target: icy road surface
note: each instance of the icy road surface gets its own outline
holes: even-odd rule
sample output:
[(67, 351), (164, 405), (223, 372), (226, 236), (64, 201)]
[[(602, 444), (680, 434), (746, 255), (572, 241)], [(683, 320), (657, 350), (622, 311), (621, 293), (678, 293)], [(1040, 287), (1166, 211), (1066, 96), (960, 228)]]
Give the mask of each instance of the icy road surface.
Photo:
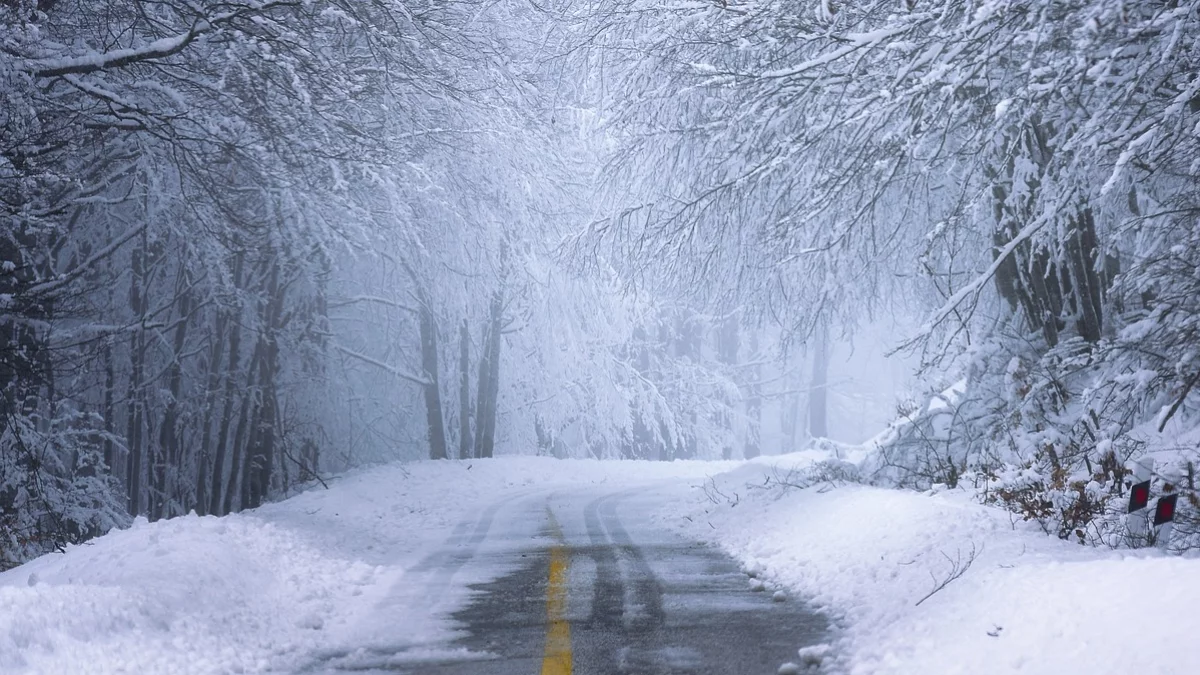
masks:
[(826, 621), (796, 600), (747, 576), (732, 559), (713, 548), (681, 538), (649, 517), (680, 496), (677, 484), (627, 489), (539, 492), (495, 504), (459, 524), (443, 548), (416, 564), (393, 596), (380, 604), (380, 612), (395, 612), (395, 625), (404, 625), (410, 607), (439, 607), (463, 579), (486, 578), (504, 569), (500, 578), (469, 584), (473, 593), (466, 605), (450, 614), (461, 632), (451, 643), (411, 648), (410, 637), (377, 633), (353, 650), (329, 655), (308, 672), (424, 673), (443, 675), (568, 674), (774, 674), (785, 663), (796, 661), (797, 649), (826, 638)]

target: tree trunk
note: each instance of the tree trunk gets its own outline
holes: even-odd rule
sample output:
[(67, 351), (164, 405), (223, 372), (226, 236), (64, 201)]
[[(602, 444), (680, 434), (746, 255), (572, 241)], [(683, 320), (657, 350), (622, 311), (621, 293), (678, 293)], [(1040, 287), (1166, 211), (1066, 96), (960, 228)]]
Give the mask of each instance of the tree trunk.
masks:
[[(749, 459), (761, 455), (760, 443), (762, 408), (761, 386), (760, 382), (761, 374), (759, 365), (753, 365), (748, 374), (751, 381), (747, 386), (746, 413), (748, 423), (747, 436), (744, 448), (744, 458)], [(751, 361), (757, 363), (760, 359), (758, 335), (757, 331), (751, 330)]]
[(484, 447), (483, 457), (492, 457), (494, 453), (495, 440), (498, 416), (499, 374), (500, 354), (502, 335), (502, 303), (498, 292), (494, 301), (490, 349), (488, 362), (491, 373), (489, 380), (490, 385), (489, 398), (489, 408), (487, 427), (487, 438)]
[(245, 451), (248, 424), (256, 419), (258, 414), (257, 407), (262, 394), (255, 382), (259, 362), (262, 357), (262, 341), (256, 346), (247, 369), (247, 382), (232, 443), (232, 461), (223, 501), (223, 513), (231, 513), (234, 509), (234, 497), (238, 498), (238, 510), (244, 508), (246, 498), (245, 489), (246, 464), (249, 453)]
[(206, 515), (211, 507), (209, 501), (211, 494), (209, 487), (212, 479), (212, 450), (211, 450), (217, 393), (221, 386), (221, 363), (223, 356), (229, 314), (223, 309), (218, 309), (215, 316), (211, 347), (207, 364), (207, 370), (201, 440), (196, 459), (195, 509), (199, 515)]
[(115, 431), (114, 419), (115, 415), (115, 372), (112, 344), (105, 338), (101, 355), (104, 366), (104, 373), (105, 383), (102, 409), (104, 429), (103, 451), (104, 461), (108, 472), (113, 475), (117, 475), (115, 464), (117, 460), (113, 438)]
[(811, 383), (808, 397), (809, 437), (814, 438), (828, 438), (827, 414), (829, 347), (828, 327), (823, 321), (817, 330), (815, 348), (813, 352), (813, 367)]
[[(222, 485), (225, 474), (225, 465), (230, 439), (230, 431), (233, 421), (234, 408), (236, 396), (234, 378), (239, 365), (241, 328), (234, 322), (231, 327), (228, 366), (222, 374), (224, 389), (222, 396), (222, 410), (217, 437), (217, 446), (213, 463), (209, 495), (210, 501), (209, 513), (213, 515), (223, 515), (228, 513), (227, 506), (229, 500), (225, 499)], [(231, 464), (230, 472), (237, 472)]]
[(267, 295), (262, 314), (262, 332), (257, 350), (260, 354), (258, 365), (259, 394), (255, 412), (255, 423), (251, 426), (249, 444), (247, 449), (242, 496), (242, 508), (256, 508), (262, 504), (269, 492), (273, 467), (278, 424), (277, 390), (275, 385), (278, 366), (278, 336), (281, 329), (284, 289), (279, 280), (280, 267), (278, 262), (273, 261), (267, 286)]
[[(126, 427), (126, 440), (128, 456), (126, 481), (129, 513), (134, 516), (140, 513), (142, 498), (143, 451), (142, 442), (143, 414), (143, 363), (145, 348), (144, 328), (138, 326), (132, 333), (130, 339), (130, 373), (126, 398), (127, 412)], [(147, 250), (146, 236), (143, 232), (139, 249), (134, 250), (131, 257), (130, 307), (133, 315), (139, 323), (144, 322), (146, 309), (144, 290)]]
[(275, 348), (269, 344), (264, 346), (266, 354), (259, 362), (259, 400), (255, 406), (256, 419), (250, 430), (250, 438), (246, 453), (246, 464), (243, 472), (242, 509), (255, 508), (261, 505), (269, 493), (278, 425), (278, 409), (275, 383), (275, 368), (271, 354)]
[(419, 329), (421, 346), (422, 364), (424, 375), (429, 382), (424, 388), (430, 459), (447, 459), (447, 447), (440, 389), (438, 358), (438, 343), (436, 322), (427, 297), (422, 291), (420, 295), (421, 305), (419, 311)]
[[(234, 320), (239, 309), (229, 310), (229, 349), (228, 366), (220, 373), (223, 384), (222, 407), (219, 430), (216, 438), (217, 446), (212, 468), (212, 473), (209, 494), (210, 502), (209, 513), (213, 515), (223, 515), (228, 512), (225, 506), (228, 502), (224, 497), (222, 486), (235, 400), (235, 389), (234, 376), (239, 366), (240, 354), (241, 326), (239, 321)], [(235, 288), (240, 287), (245, 255), (239, 252), (235, 259), (233, 273), (233, 283)], [(219, 368), (219, 360), (213, 366)], [(232, 466), (230, 472), (237, 472)]]
[(485, 332), (484, 355), (480, 363), (480, 371), (477, 418), (477, 436), (476, 457), (493, 457), (494, 450), (497, 410), (500, 344), (502, 327), (503, 299), (501, 291), (496, 291), (491, 301), (488, 325)]
[[(1092, 210), (1084, 203), (1068, 217), (1065, 240), (1057, 241), (1057, 246), (1022, 242), (1001, 263), (994, 277), (995, 287), (1013, 311), (1021, 309), (1030, 330), (1041, 332), (1048, 347), (1056, 347), (1069, 316), (1074, 316), (1077, 333), (1088, 343), (1097, 343), (1101, 338), (1103, 326), (1103, 301), (1109, 279), (1101, 275), (1097, 268), (1102, 261)], [(1011, 242), (1020, 230), (1037, 215), (1031, 210), (1040, 184), (1040, 174), (1048, 164), (1053, 153), (1048, 145), (1046, 128), (1035, 119), (1019, 132), (1019, 143), (1006, 144), (1039, 169), (1038, 173), (1024, 177), (1024, 189), (1015, 191), (1013, 184), (1017, 164), (1012, 156), (1008, 156), (990, 174), (996, 226), (993, 236), (996, 254)]]
[(172, 501), (178, 501), (177, 486), (168, 485), (169, 472), (179, 472), (181, 455), (177, 424), (179, 401), (182, 391), (182, 362), (191, 308), (190, 278), (186, 271), (181, 271), (179, 281), (181, 288), (177, 291), (178, 319), (173, 338), (172, 362), (168, 369), (168, 400), (161, 425), (157, 456), (154, 468), (158, 493), (151, 515), (154, 519), (179, 515), (171, 509)]
[(794, 365), (795, 353), (789, 348), (785, 361), (785, 367), (788, 375), (784, 381), (788, 390), (781, 398), (781, 409), (780, 416), (782, 436), (782, 442), (779, 452), (783, 453), (790, 452), (796, 449), (797, 437), (802, 427), (802, 406), (801, 391), (803, 387), (802, 374), (798, 372)]
[(466, 458), (471, 456), (473, 444), (471, 418), (472, 414), (471, 407), (469, 353), (470, 334), (468, 322), (464, 317), (460, 329), (460, 387), (459, 398), (460, 418), (459, 459)]
[(1081, 208), (1071, 220), (1066, 251), (1070, 272), (1073, 308), (1077, 317), (1077, 331), (1089, 343), (1099, 343), (1102, 334), (1103, 300), (1104, 291), (1097, 268), (1099, 249), (1093, 214), (1090, 208)]
[(488, 396), (491, 389), (490, 381), (491, 371), (488, 361), (490, 353), (490, 339), (489, 324), (485, 324), (480, 361), (479, 359), (475, 417), (476, 429), (474, 448), (472, 456), (476, 458), (483, 457), (483, 451), (484, 439), (487, 433), (487, 423), (490, 406)]
[[(0, 419), (8, 419), (9, 415), (29, 416), (35, 412), (40, 388), (50, 372), (50, 358), (44, 336), (34, 325), (45, 321), (49, 299), (30, 295), (29, 288), (38, 282), (46, 270), (42, 255), (48, 245), (26, 227), (18, 224), (10, 231), (0, 233), (0, 264), (8, 263), (13, 269), (0, 268), (0, 296), (8, 296), (9, 301), (1, 307), (0, 320)], [(21, 201), (19, 192), (17, 198), (18, 205)]]
[[(731, 312), (724, 320), (719, 330), (717, 349), (718, 360), (731, 368), (738, 363), (740, 322), (736, 312)], [(720, 415), (723, 426), (732, 433), (733, 420), (731, 411), (740, 401), (724, 401), (727, 409)], [(722, 457), (727, 460), (733, 458), (734, 446), (728, 443), (722, 449)]]

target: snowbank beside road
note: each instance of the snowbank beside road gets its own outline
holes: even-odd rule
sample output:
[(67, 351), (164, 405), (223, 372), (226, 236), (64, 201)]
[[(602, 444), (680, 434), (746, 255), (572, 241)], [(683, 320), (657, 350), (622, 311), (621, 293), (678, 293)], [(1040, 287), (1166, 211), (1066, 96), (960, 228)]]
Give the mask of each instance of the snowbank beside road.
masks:
[(1081, 547), (1052, 538), (999, 510), (974, 504), (964, 492), (927, 494), (827, 483), (804, 489), (770, 486), (795, 468), (812, 464), (815, 454), (758, 461), (715, 478), (708, 490), (685, 509), (667, 517), (696, 536), (720, 545), (772, 584), (788, 588), (825, 609), (844, 629), (834, 670), (863, 673), (1151, 673), (1200, 673), (1200, 655), (1193, 643), (1200, 630), (1200, 558), (1163, 557), (1155, 551), (1119, 552)]
[(72, 548), (64, 555), (49, 555), (0, 576), (0, 672), (77, 673), (214, 673), (261, 669), (273, 664), (287, 665), (290, 657), (303, 654), (311, 635), (325, 627), (326, 617), (337, 617), (338, 604), (361, 593), (375, 581), (378, 569), (356, 561), (331, 556), (304, 543), (297, 535), (261, 518), (241, 516), (220, 519), (189, 517), (153, 524), (141, 521), (129, 530), (113, 533), (91, 544)]
[(377, 613), (377, 605), (386, 598), (404, 597), (411, 567), (447, 538), (456, 523), (523, 495), (611, 481), (633, 486), (639, 482), (671, 479), (696, 480), (733, 464), (569, 461), (535, 458), (507, 458), (467, 462), (422, 462), (357, 471), (331, 480), (329, 489), (316, 488), (282, 502), (221, 518), (192, 516), (133, 526), (0, 574), (0, 674), (171, 673), (294, 672), (328, 655), (341, 653), (377, 616), (386, 617), (388, 634), (426, 641), (448, 637), (450, 625), (428, 607)]

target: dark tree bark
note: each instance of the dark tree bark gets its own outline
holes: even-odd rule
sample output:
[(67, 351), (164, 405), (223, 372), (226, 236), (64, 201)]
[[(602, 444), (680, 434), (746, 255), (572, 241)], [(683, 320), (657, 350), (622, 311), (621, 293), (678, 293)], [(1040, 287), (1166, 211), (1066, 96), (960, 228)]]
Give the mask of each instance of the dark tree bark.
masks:
[(475, 441), (472, 456), (476, 458), (483, 457), (484, 438), (487, 433), (487, 423), (490, 406), (488, 397), (491, 389), (490, 381), (491, 371), (488, 359), (490, 352), (490, 334), (485, 324), (480, 360), (478, 366), (478, 372), (475, 417), (476, 427)]
[(199, 515), (206, 515), (212, 507), (209, 501), (212, 493), (210, 487), (213, 471), (220, 472), (219, 466), (214, 469), (212, 459), (213, 426), (217, 422), (215, 413), (218, 391), (221, 386), (221, 363), (224, 356), (225, 341), (228, 330), (228, 312), (223, 308), (216, 310), (209, 354), (206, 365), (206, 385), (204, 394), (203, 415), (201, 438), (196, 461), (195, 509)]
[[(237, 321), (232, 320), (237, 310), (230, 310), (229, 351), (228, 364), (220, 376), (224, 387), (221, 395), (222, 405), (222, 413), (216, 438), (217, 446), (212, 468), (211, 485), (209, 492), (210, 504), (209, 513), (213, 515), (223, 515), (228, 512), (228, 501), (222, 488), (234, 411), (236, 395), (234, 377), (238, 369), (240, 358), (241, 329)], [(235, 258), (233, 270), (233, 281), (235, 288), (240, 287), (244, 264), (244, 254), (239, 252)], [(236, 474), (236, 469), (232, 465), (230, 471)], [(219, 361), (213, 366), (219, 369)]]
[(474, 444), (472, 436), (472, 418), (470, 384), (470, 363), (469, 359), (470, 343), (470, 337), (469, 324), (464, 317), (460, 329), (460, 347), (459, 360), (460, 364), (459, 421), (460, 430), (459, 445), (459, 459), (471, 457)]
[(103, 404), (102, 403), (103, 426), (105, 434), (102, 445), (104, 461), (109, 472), (115, 475), (117, 474), (115, 444), (113, 438), (115, 431), (115, 396), (116, 378), (112, 345), (108, 338), (105, 338), (101, 351), (101, 358), (104, 365), (104, 376), (105, 380)]
[[(717, 345), (718, 359), (722, 364), (732, 367), (738, 363), (740, 322), (736, 313), (732, 313), (725, 318), (719, 329)], [(731, 444), (722, 448), (722, 455), (724, 459), (732, 459), (734, 448)], [(731, 429), (733, 421), (727, 413), (722, 415), (722, 422), (727, 429)], [(738, 402), (732, 401), (725, 401), (730, 410)]]
[(257, 416), (257, 407), (261, 394), (256, 382), (259, 361), (263, 358), (261, 340), (256, 346), (247, 369), (247, 379), (245, 392), (242, 397), (239, 415), (231, 446), (232, 452), (231, 465), (223, 501), (223, 515), (234, 511), (234, 501), (236, 496), (239, 510), (244, 508), (246, 496), (244, 489), (248, 453), (245, 450), (248, 426)]
[(420, 292), (419, 329), (421, 346), (422, 366), (425, 378), (429, 381), (424, 387), (430, 459), (447, 459), (447, 448), (440, 387), (438, 359), (438, 342), (436, 322), (426, 294)]
[[(650, 459), (654, 450), (652, 431), (644, 416), (644, 411), (631, 405), (630, 409), (632, 422), (630, 433), (622, 435), (622, 457), (630, 459)], [(633, 330), (633, 363), (636, 370), (643, 375), (649, 374), (651, 365), (651, 357), (648, 331), (640, 325)], [(664, 329), (666, 322), (664, 320), (659, 322), (660, 330)]]
[(828, 327), (822, 322), (816, 333), (813, 354), (813, 368), (811, 382), (808, 397), (809, 434), (811, 438), (823, 438), (828, 437), (827, 415), (829, 346)]
[[(762, 408), (761, 386), (760, 382), (761, 374), (759, 365), (754, 365), (749, 371), (750, 382), (747, 386), (746, 411), (748, 422), (748, 429), (746, 442), (744, 448), (744, 457), (748, 459), (756, 457), (761, 454), (760, 444)], [(758, 336), (757, 331), (751, 331), (751, 360), (756, 362), (760, 359)]]
[[(274, 384), (275, 366), (271, 364), (270, 357), (265, 357), (259, 361), (259, 400), (254, 407), (254, 421), (251, 426), (243, 475), (241, 509), (256, 508), (262, 504), (269, 492), (273, 468), (278, 425), (278, 409), (276, 388)], [(265, 350), (269, 352), (274, 348), (266, 345)]]
[(177, 293), (178, 316), (173, 337), (172, 361), (168, 369), (168, 400), (163, 415), (153, 470), (155, 499), (151, 509), (151, 520), (180, 514), (170, 511), (171, 501), (178, 496), (175, 486), (168, 484), (169, 472), (179, 470), (181, 455), (177, 424), (179, 401), (182, 391), (182, 364), (191, 308), (190, 278), (185, 270), (180, 272)]
[[(1047, 245), (1023, 241), (1000, 263), (994, 278), (995, 286), (1012, 311), (1022, 310), (1029, 329), (1041, 333), (1048, 347), (1055, 347), (1073, 317), (1077, 334), (1089, 343), (1099, 342), (1103, 328), (1103, 301), (1111, 278), (1097, 268), (1108, 267), (1108, 258), (1102, 259), (1092, 209), (1082, 203), (1067, 218), (1066, 236), (1053, 250)], [(1013, 190), (1016, 163), (1012, 157), (1008, 157), (991, 174), (996, 227), (993, 238), (997, 256), (1036, 215), (1030, 210), (1041, 181), (1036, 176), (1024, 177), (1024, 191)], [(1046, 128), (1034, 119), (1020, 134), (1020, 150), (1037, 166), (1046, 167), (1053, 151), (1048, 145)]]
[[(126, 481), (128, 497), (128, 507), (130, 515), (136, 515), (141, 512), (144, 450), (142, 440), (143, 418), (144, 413), (143, 374), (145, 347), (145, 329), (140, 326), (135, 328), (130, 338), (130, 371), (126, 399), (127, 410), (126, 427), (126, 440), (128, 456)], [(143, 230), (139, 247), (133, 251), (131, 259), (130, 305), (133, 316), (144, 322), (146, 313), (145, 284), (148, 252), (147, 237)]]
[[(48, 317), (50, 299), (31, 291), (45, 270), (45, 253), (53, 246), (31, 228), (23, 225), (11, 226), (6, 224), (0, 234), (0, 266), (0, 293), (10, 298), (0, 317), (0, 419), (8, 420), (10, 415), (28, 416), (36, 410), (39, 391), (52, 370), (45, 338), (34, 326)], [(6, 211), (19, 215), (25, 196), (17, 190), (13, 193), (0, 193), (0, 206), (11, 200), (12, 207), (0, 212), (1, 219)]]
[(499, 360), (503, 313), (503, 294), (499, 290), (494, 293), (490, 306), (489, 318), (485, 332), (483, 357), (480, 362), (479, 384), (477, 414), (476, 457), (493, 457), (497, 416), (497, 403), (499, 387)]
[(246, 382), (231, 447), (231, 465), (223, 501), (224, 513), (236, 511), (246, 508), (250, 496), (249, 492), (250, 474), (253, 450), (250, 446), (257, 441), (256, 429), (261, 420), (261, 408), (267, 393), (264, 388), (262, 377), (272, 371), (262, 369), (262, 360), (268, 357), (268, 343), (267, 334), (271, 331), (274, 296), (268, 290), (272, 285), (271, 279), (277, 268), (270, 259), (262, 261), (257, 275), (251, 275), (246, 285), (255, 297), (261, 298), (258, 308), (260, 327), (256, 342), (245, 372)]
[(486, 441), (483, 447), (483, 457), (492, 457), (494, 453), (495, 439), (498, 417), (498, 405), (500, 365), (500, 355), (502, 335), (502, 304), (498, 293), (494, 301), (491, 339), (489, 355), (489, 366), (491, 373), (490, 377), (489, 406)]
[(783, 437), (781, 452), (789, 452), (795, 449), (798, 439), (798, 434), (803, 430), (802, 396), (803, 382), (802, 375), (794, 366), (795, 354), (789, 350), (784, 364), (789, 374), (785, 381), (788, 387), (788, 391), (781, 399), (781, 429)]
[(249, 444), (246, 450), (246, 464), (243, 471), (242, 508), (255, 508), (261, 505), (269, 492), (278, 430), (278, 411), (276, 383), (276, 376), (278, 369), (278, 336), (282, 328), (282, 313), (285, 291), (280, 282), (280, 264), (276, 261), (271, 263), (262, 314), (262, 330), (256, 350), (259, 354), (258, 365), (258, 395), (252, 413), (253, 423), (249, 433)]
[(1071, 281), (1070, 288), (1072, 300), (1077, 318), (1077, 331), (1089, 343), (1099, 343), (1102, 334), (1103, 302), (1104, 291), (1097, 267), (1100, 256), (1092, 209), (1083, 208), (1071, 219), (1066, 249)]

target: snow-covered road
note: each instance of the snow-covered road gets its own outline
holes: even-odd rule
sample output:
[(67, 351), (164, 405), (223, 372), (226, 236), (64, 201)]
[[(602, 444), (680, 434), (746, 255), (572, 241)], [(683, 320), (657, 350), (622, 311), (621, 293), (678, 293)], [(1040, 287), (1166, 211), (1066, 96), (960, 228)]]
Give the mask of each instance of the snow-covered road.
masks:
[[(192, 516), (135, 526), (0, 574), (0, 673), (70, 673), (395, 672), (538, 672), (547, 664), (569, 660), (575, 672), (772, 672), (824, 626), (797, 601), (772, 603), (725, 554), (672, 533), (661, 514), (688, 502), (707, 476), (733, 466), (716, 463), (643, 463), (513, 458), (479, 462), (425, 462), (359, 471), (279, 503), (222, 518)], [(747, 671), (730, 663), (757, 664)]]
[[(797, 649), (818, 642), (826, 632), (825, 620), (782, 591), (776, 596), (742, 572), (733, 559), (715, 549), (679, 536), (650, 516), (687, 497), (688, 484), (677, 480), (629, 487), (620, 483), (575, 490), (539, 490), (509, 499), (460, 524), (445, 546), (414, 566), (379, 608), (391, 619), (375, 614), (368, 629), (382, 629), (350, 651), (334, 654), (308, 671), (399, 672), (450, 674), (581, 674), (640, 673), (644, 675), (754, 673), (771, 674), (796, 657)], [(450, 643), (407, 647), (408, 636), (390, 635), (387, 626), (404, 625), (414, 606), (447, 611), (467, 580), (493, 576), (498, 569), (505, 571), (493, 581), (472, 584), (473, 596), (451, 616), (462, 629)]]

